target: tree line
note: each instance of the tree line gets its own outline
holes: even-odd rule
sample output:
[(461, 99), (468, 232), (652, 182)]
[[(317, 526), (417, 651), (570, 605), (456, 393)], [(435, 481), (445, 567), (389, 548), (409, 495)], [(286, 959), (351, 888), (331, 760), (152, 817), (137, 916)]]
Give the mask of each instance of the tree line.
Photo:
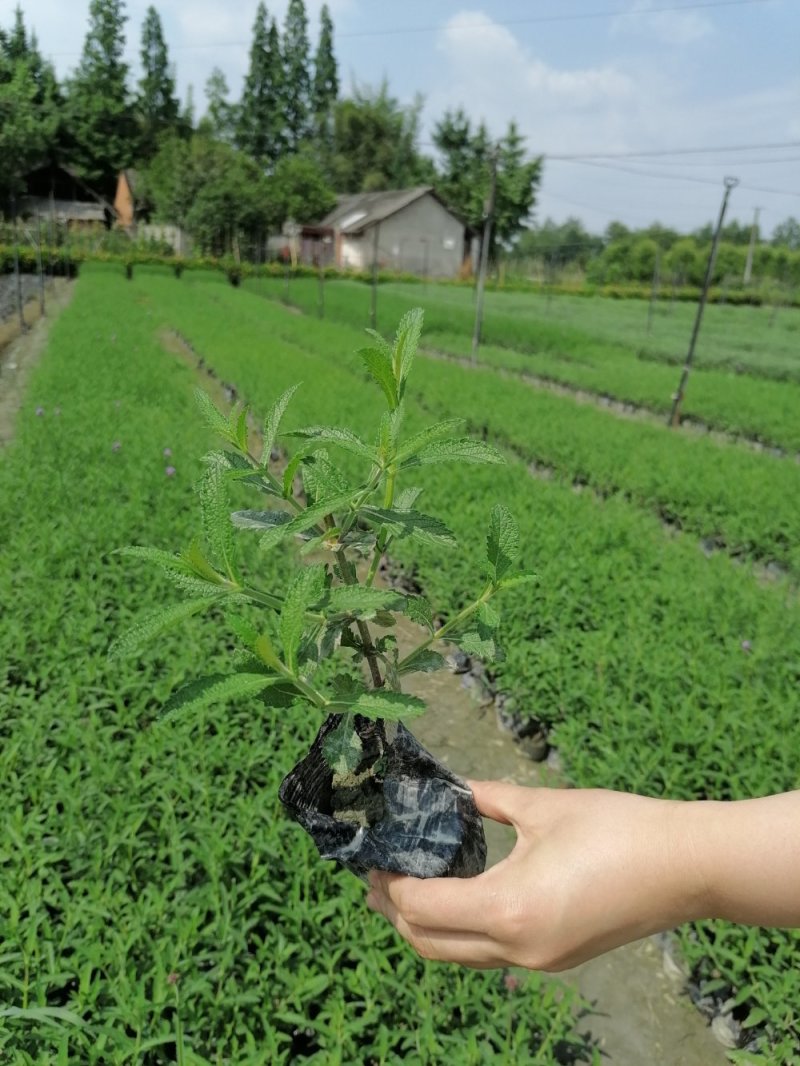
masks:
[(90, 0), (87, 31), (78, 67), (60, 83), (18, 7), (12, 27), (0, 30), (0, 197), (8, 214), (10, 200), (24, 191), (25, 175), (40, 164), (55, 163), (70, 166), (95, 190), (111, 199), (121, 170), (136, 168), (137, 197), (155, 220), (183, 225), (191, 232), (200, 250), (216, 254), (253, 251), (267, 233), (277, 231), (289, 217), (302, 224), (321, 219), (342, 194), (433, 184), (451, 209), (477, 231), (483, 219), (493, 159), (497, 170), (495, 241), (510, 242), (530, 220), (541, 175), (541, 159), (530, 159), (514, 122), (496, 144), (483, 123), (476, 123), (461, 109), (446, 112), (434, 125), (433, 138), (439, 157), (436, 162), (419, 149), (421, 97), (406, 106), (393, 96), (386, 81), (377, 87), (354, 85), (349, 94), (342, 94), (334, 44), (334, 25), (327, 5), (322, 6), (316, 44), (313, 50), (304, 0), (290, 0), (282, 26), (259, 2), (253, 26), (247, 72), (238, 98), (233, 96), (222, 71), (215, 67), (206, 83), (204, 116), (197, 122), (191, 97), (183, 103), (177, 97), (175, 72), (158, 10), (150, 5), (141, 28), (141, 76), (134, 87), (125, 57), (125, 0)]

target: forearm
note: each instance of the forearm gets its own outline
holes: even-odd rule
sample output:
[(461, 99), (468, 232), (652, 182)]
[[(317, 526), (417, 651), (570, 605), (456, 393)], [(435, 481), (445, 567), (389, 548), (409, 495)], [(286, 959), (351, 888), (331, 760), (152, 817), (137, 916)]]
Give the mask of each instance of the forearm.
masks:
[(687, 804), (685, 810), (685, 825), (689, 844), (688, 861), (695, 863), (703, 888), (705, 916), (723, 918), (734, 922), (767, 926), (800, 927), (800, 790), (763, 798), (730, 802), (699, 802)]

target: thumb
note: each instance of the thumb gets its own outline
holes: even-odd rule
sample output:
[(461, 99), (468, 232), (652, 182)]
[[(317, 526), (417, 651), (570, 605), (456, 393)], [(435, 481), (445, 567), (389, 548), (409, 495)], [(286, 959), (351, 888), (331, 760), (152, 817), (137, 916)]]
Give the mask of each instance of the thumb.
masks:
[(517, 827), (518, 822), (518, 816), (525, 794), (528, 790), (520, 786), (500, 781), (475, 781), (469, 780), (467, 783), (472, 791), (477, 808), (481, 814), (496, 821)]

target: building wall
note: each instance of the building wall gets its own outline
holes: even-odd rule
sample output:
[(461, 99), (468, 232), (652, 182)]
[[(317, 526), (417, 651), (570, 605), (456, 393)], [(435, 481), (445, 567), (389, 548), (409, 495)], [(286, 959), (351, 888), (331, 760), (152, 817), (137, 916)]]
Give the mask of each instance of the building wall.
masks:
[[(456, 277), (461, 266), (464, 252), (464, 226), (431, 195), (426, 195), (380, 223), (378, 242), (378, 262), (380, 267), (434, 277)], [(371, 227), (359, 236), (341, 235), (339, 266), (351, 269), (368, 269), (372, 266), (374, 231)]]
[(120, 173), (113, 205), (117, 213), (117, 226), (122, 228), (129, 229), (133, 226), (135, 218), (135, 210), (134, 199), (126, 177), (124, 173)]
[(139, 224), (135, 230), (136, 238), (142, 240), (151, 239), (169, 244), (176, 255), (187, 256), (192, 253), (192, 242), (188, 234), (178, 226), (170, 224), (149, 223), (151, 224)]

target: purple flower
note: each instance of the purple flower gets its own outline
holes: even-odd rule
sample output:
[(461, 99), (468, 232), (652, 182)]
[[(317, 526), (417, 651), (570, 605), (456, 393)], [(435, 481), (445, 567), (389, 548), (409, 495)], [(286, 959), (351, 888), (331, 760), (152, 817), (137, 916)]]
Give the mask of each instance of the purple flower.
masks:
[(43, 406), (37, 406), (36, 410), (35, 411), (36, 416), (39, 417), (43, 416), (45, 412), (45, 410)]
[(176, 468), (170, 465), (165, 468), (165, 474), (167, 477), (171, 477), (175, 476), (176, 472)]
[(111, 449), (114, 452), (118, 452), (121, 448), (121, 443), (119, 440), (115, 440), (112, 444)]
[(163, 450), (163, 456), (166, 457), (170, 457), (172, 456), (172, 452), (171, 448), (167, 447), (166, 446)]
[(741, 642), (741, 650), (746, 653), (749, 653), (752, 649), (752, 642), (748, 639), (746, 639)]

